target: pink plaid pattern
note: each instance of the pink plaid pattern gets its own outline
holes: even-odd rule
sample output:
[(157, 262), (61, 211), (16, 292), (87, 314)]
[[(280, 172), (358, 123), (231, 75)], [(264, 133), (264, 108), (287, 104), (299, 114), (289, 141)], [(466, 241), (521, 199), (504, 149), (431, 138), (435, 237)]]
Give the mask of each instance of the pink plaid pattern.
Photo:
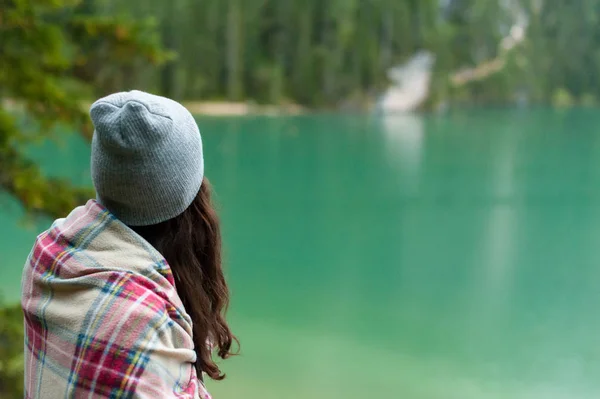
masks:
[(176, 291), (172, 273), (164, 258), (146, 242), (93, 200), (72, 212), (67, 218), (57, 220), (50, 229), (38, 237), (24, 268), (22, 284), (22, 302), (25, 318), (25, 389), (27, 398), (172, 398), (211, 399), (196, 374), (191, 321)]

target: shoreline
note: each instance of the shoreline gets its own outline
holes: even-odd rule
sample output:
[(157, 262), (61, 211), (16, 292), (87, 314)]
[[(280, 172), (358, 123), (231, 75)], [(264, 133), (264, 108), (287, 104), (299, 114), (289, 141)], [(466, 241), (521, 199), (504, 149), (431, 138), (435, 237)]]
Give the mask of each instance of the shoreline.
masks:
[(306, 109), (296, 104), (282, 105), (261, 105), (251, 102), (210, 101), (182, 101), (181, 104), (189, 110), (193, 115), (208, 116), (238, 116), (261, 115), (273, 116), (286, 115), (299, 115), (305, 113)]
[[(245, 102), (221, 101), (181, 101), (179, 102), (194, 115), (203, 116), (221, 116), (225, 117), (236, 116), (249, 116), (253, 115), (268, 116), (297, 115), (306, 113), (309, 110), (297, 104), (273, 105), (262, 105), (251, 101)], [(0, 98), (0, 106), (10, 111), (23, 111), (23, 106), (19, 102), (8, 98)], [(82, 108), (87, 112), (92, 104), (92, 101), (85, 101), (81, 103)]]

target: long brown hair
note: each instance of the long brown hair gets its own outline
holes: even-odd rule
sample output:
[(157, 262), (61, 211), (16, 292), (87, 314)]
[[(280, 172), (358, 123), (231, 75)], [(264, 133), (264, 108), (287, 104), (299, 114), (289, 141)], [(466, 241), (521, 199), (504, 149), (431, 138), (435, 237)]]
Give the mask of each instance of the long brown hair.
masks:
[(165, 257), (174, 274), (177, 291), (193, 323), (193, 339), (197, 356), (196, 367), (198, 372), (203, 371), (214, 380), (222, 380), (225, 376), (212, 358), (212, 351), (208, 344), (208, 340), (216, 350), (219, 357), (225, 359), (232, 355), (231, 349), (233, 341), (237, 341), (226, 322), (224, 314), (229, 302), (229, 291), (223, 272), (221, 262), (221, 237), (219, 220), (211, 201), (211, 188), (208, 179), (204, 178), (199, 192), (192, 204), (180, 215), (165, 222), (149, 226), (131, 227), (149, 242)]

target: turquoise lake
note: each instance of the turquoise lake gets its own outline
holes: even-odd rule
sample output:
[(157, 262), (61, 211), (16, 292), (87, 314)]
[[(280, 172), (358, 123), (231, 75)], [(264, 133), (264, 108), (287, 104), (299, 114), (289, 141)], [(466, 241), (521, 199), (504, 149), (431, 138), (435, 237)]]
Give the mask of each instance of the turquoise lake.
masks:
[[(222, 364), (229, 378), (208, 385), (215, 398), (278, 399), (322, 398), (491, 399), (588, 399), (600, 397), (600, 116), (596, 110), (553, 111), (533, 108), (529, 110), (478, 110), (423, 116), (314, 115), (282, 117), (198, 118), (205, 145), (206, 174), (214, 185), (224, 228), (226, 266), (232, 291), (231, 324), (243, 344), (241, 355)], [(50, 225), (50, 219), (28, 219), (14, 199), (0, 192), (1, 296), (5, 302), (18, 300), (22, 265), (37, 234)], [(77, 135), (65, 135), (60, 143), (46, 143), (30, 151), (48, 175), (65, 177), (77, 184), (89, 185), (89, 148)]]

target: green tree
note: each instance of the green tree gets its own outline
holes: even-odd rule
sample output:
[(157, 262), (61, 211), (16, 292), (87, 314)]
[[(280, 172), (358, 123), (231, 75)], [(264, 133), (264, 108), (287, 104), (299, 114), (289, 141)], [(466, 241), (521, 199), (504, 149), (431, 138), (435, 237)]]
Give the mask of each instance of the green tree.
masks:
[(85, 105), (95, 96), (128, 86), (125, 82), (140, 65), (155, 65), (164, 61), (167, 55), (160, 49), (158, 37), (149, 23), (95, 15), (92, 3), (69, 0), (2, 0), (0, 11), (0, 97), (2, 104), (0, 111), (0, 187), (19, 199), (27, 210), (62, 216), (75, 206), (89, 198), (91, 194), (87, 188), (80, 188), (58, 179), (47, 179), (35, 164), (23, 156), (21, 149), (41, 138), (51, 138), (67, 126), (90, 138), (92, 131)]

